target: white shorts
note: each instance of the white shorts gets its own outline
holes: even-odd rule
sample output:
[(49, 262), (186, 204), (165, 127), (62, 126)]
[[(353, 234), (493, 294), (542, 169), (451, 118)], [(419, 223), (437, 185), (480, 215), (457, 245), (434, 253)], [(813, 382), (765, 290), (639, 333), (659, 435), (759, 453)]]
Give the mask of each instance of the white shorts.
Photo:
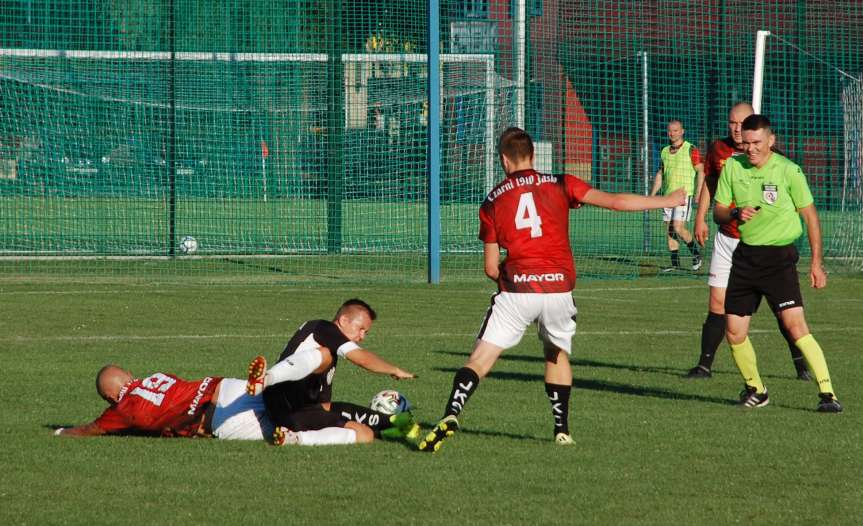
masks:
[(537, 321), (539, 338), (545, 345), (552, 345), (571, 354), (571, 339), (575, 333), (577, 309), (571, 293), (522, 293), (500, 292), (492, 297), (492, 304), (486, 314), (485, 320), (477, 338), (505, 349), (511, 348), (518, 344), (530, 324)]
[(709, 271), (708, 283), (710, 287), (727, 288), (732, 264), (732, 256), (734, 251), (739, 243), (739, 239), (728, 236), (719, 231), (714, 238), (713, 249)]
[(688, 196), (686, 204), (672, 208), (663, 208), (663, 219), (665, 222), (676, 221), (682, 221), (687, 222), (691, 219), (692, 205), (692, 197)]
[(266, 414), (264, 405), (263, 396), (249, 396), (246, 391), (246, 381), (232, 378), (224, 378), (221, 383), (217, 404), (213, 414), (211, 425), (214, 437), (225, 440), (262, 440), (271, 438), (274, 428)]

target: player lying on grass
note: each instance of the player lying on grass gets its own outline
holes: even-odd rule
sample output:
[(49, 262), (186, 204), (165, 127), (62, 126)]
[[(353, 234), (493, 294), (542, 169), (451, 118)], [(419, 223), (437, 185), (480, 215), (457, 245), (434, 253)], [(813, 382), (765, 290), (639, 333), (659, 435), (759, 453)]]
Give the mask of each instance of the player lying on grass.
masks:
[[(577, 311), (572, 295), (576, 279), (569, 233), (569, 210), (587, 204), (617, 211), (633, 211), (676, 207), (686, 203), (686, 192), (682, 187), (662, 197), (602, 192), (575, 176), (543, 174), (533, 169), (534, 149), (531, 137), (520, 128), (509, 128), (499, 137), (498, 152), (506, 177), (488, 194), (479, 211), (479, 237), (484, 243), (484, 269), (487, 276), (498, 284), (498, 291), (493, 297), (470, 357), (465, 365), (456, 372), (442, 420), (417, 446), (422, 451), (436, 452), (444, 439), (460, 428), (457, 417), (502, 353), (518, 344), (529, 325), (536, 322), (545, 357), (545, 391), (552, 408), (554, 441), (562, 446), (572, 444), (568, 421), (572, 373), (569, 358)], [(501, 250), (507, 250), (507, 257), (501, 262)]]
[[(137, 380), (130, 372), (115, 365), (105, 365), (96, 376), (97, 393), (111, 405), (93, 422), (76, 427), (56, 429), (55, 434), (61, 436), (96, 436), (110, 434), (135, 434), (170, 437), (213, 437), (226, 440), (265, 440), (272, 436), (273, 425), (266, 415), (261, 398), (249, 396), (246, 392), (246, 381), (232, 378), (206, 377), (200, 380), (187, 381), (174, 375), (158, 372)], [(282, 444), (321, 445), (352, 444), (363, 438), (352, 428), (333, 427), (319, 430), (295, 433), (287, 432)]]
[(341, 305), (332, 321), (310, 320), (301, 325), (286, 345), (276, 364), (267, 371), (267, 360), (261, 356), (254, 358), (248, 368), (248, 393), (254, 396), (262, 392), (267, 413), (275, 426), (273, 441), (277, 444), (282, 441), (287, 430), (308, 431), (332, 427), (343, 427), (356, 430), (359, 441), (371, 441), (375, 436), (392, 437), (404, 434), (410, 441), (418, 438), (420, 431), (409, 412), (393, 415), (386, 415), (362, 406), (346, 402), (332, 402), (332, 385), (338, 358), (342, 357), (368, 371), (388, 375), (397, 380), (415, 378), (415, 375), (396, 366), (360, 346), (377, 316), (375, 311), (363, 300), (351, 299)]

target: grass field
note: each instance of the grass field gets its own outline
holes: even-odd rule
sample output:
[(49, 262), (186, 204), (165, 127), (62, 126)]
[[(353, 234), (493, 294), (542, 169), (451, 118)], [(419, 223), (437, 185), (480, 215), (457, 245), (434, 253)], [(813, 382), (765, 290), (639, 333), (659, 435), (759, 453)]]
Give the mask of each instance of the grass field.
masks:
[(533, 334), (504, 356), (462, 413), (463, 430), (436, 455), (419, 454), (397, 443), (380, 442), (365, 447), (277, 448), (258, 443), (132, 438), (63, 439), (52, 436), (51, 426), (79, 424), (94, 419), (105, 406), (92, 385), (96, 370), (106, 362), (116, 362), (139, 374), (160, 370), (189, 377), (242, 375), (248, 359), (259, 353), (274, 359), (299, 323), (311, 317), (329, 317), (341, 299), (359, 295), (376, 307), (381, 315), (365, 344), (420, 376), (402, 384), (341, 364), (335, 386), (335, 397), (365, 404), (378, 389), (396, 387), (409, 397), (426, 427), (436, 422), (448, 394), (453, 372), (463, 364), (492, 291), (492, 284), (408, 285), (397, 286), (236, 281), (201, 284), (154, 275), (152, 280), (84, 274), (34, 278), (0, 275), (0, 416), (4, 424), (0, 433), (0, 524), (184, 523), (257, 524), (428, 524), (438, 521), (460, 524), (859, 524), (863, 511), (863, 418), (863, 369), (859, 358), (863, 313), (863, 277), (834, 277), (825, 291), (804, 290), (810, 327), (824, 348), (844, 414), (816, 414), (816, 386), (795, 380), (788, 353), (768, 312), (755, 316), (753, 339), (772, 402), (762, 410), (742, 411), (733, 405), (742, 383), (724, 344), (710, 381), (686, 381), (680, 377), (696, 360), (708, 289), (699, 279), (650, 279), (581, 282), (575, 295), (580, 312), (573, 359), (575, 378), (571, 424), (577, 447), (560, 448), (551, 443), (551, 414), (543, 391), (541, 354)]
[[(0, 256), (61, 255), (161, 256), (168, 253), (169, 217), (167, 198), (24, 196), (4, 196), (0, 193)], [(316, 199), (228, 199), (180, 198), (176, 204), (175, 244), (185, 235), (195, 236), (200, 244), (198, 255), (239, 254), (265, 254), (270, 255), (327, 253), (328, 244), (327, 201)], [(428, 237), (427, 205), (424, 201), (372, 200), (348, 200), (343, 203), (340, 239), (343, 248), (350, 253), (404, 253), (414, 266), (422, 265)], [(646, 217), (641, 213), (619, 213), (588, 206), (571, 213), (571, 239), (576, 256), (617, 254), (629, 257), (658, 254), (664, 257), (667, 251), (661, 210), (650, 211)], [(441, 250), (445, 253), (481, 252), (481, 245), (477, 240), (479, 202), (445, 203), (441, 206)], [(859, 251), (863, 219), (858, 212), (823, 209), (820, 213), (827, 257), (847, 257)], [(802, 248), (806, 253), (809, 246), (803, 243)], [(400, 268), (412, 266), (406, 261)]]

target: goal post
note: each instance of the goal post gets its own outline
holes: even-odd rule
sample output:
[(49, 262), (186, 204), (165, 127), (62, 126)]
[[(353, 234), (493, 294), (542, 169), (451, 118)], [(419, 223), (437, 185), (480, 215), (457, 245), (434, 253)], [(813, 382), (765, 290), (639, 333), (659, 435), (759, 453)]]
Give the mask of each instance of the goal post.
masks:
[(755, 59), (753, 77), (752, 100), (752, 106), (755, 114), (760, 114), (763, 94), (764, 72), (764, 67), (767, 39), (771, 31), (759, 30), (756, 35), (755, 55)]
[[(485, 110), (485, 154), (484, 158), (485, 174), (485, 186), (486, 192), (492, 190), (495, 180), (495, 79), (494, 58), (493, 54), (441, 54), (439, 59), (443, 68), (448, 64), (477, 64), (482, 66), (485, 82), (483, 94)], [(397, 64), (402, 63), (425, 64), (428, 59), (426, 54), (373, 54), (346, 54), (341, 57), (346, 66), (353, 63), (360, 64)], [(445, 78), (441, 76), (441, 98), (446, 97), (446, 91), (443, 86)], [(348, 123), (348, 116), (346, 112), (346, 127)]]
[[(18, 259), (32, 257), (166, 257), (165, 239), (175, 232), (173, 243), (191, 233), (201, 242), (195, 258), (211, 258), (326, 253), (326, 198), (326, 79), (327, 53), (244, 53), (37, 49), (0, 48), (0, 81), (4, 82), (3, 135), (23, 137), (19, 142), (32, 145), (27, 163), (15, 166), (16, 181), (2, 192), (15, 198), (13, 216), (40, 215), (44, 229), (30, 227), (14, 229), (0, 256)], [(426, 53), (345, 53), (340, 56), (344, 73), (342, 126), (346, 134), (344, 178), (356, 186), (347, 190), (343, 234), (349, 237), (339, 248), (345, 254), (417, 253), (410, 263), (419, 267), (428, 246), (424, 225), (424, 158), (418, 152), (428, 126)], [(496, 180), (495, 134), (500, 118), (501, 92), (512, 85), (496, 73), (494, 54), (440, 53), (440, 110), (447, 125), (441, 132), (451, 146), (468, 136), (471, 173), (477, 184), (449, 200), (478, 203)], [(177, 225), (169, 229), (164, 178), (167, 162), (165, 129), (168, 111), (176, 112)], [(178, 76), (176, 100), (170, 100), (164, 86), (172, 59)], [(285, 225), (284, 215), (290, 215), (294, 225)]]

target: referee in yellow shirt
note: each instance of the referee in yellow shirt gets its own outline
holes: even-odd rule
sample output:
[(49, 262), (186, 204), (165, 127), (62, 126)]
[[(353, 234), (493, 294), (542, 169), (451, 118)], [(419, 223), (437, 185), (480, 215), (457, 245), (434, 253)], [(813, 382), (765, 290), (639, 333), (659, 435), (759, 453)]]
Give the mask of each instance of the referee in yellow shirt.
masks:
[(763, 407), (769, 403), (768, 394), (757, 369), (755, 351), (748, 337), (751, 317), (764, 297), (779, 317), (805, 358), (818, 386), (820, 399), (817, 408), (819, 412), (839, 413), (843, 410), (834, 393), (823, 351), (810, 333), (806, 323), (796, 265), (799, 258), (794, 242), (802, 233), (801, 216), (806, 224), (811, 253), (810, 283), (813, 288), (824, 288), (828, 281), (823, 267), (822, 242), (819, 219), (807, 181), (800, 167), (780, 154), (770, 151), (776, 140), (767, 117), (755, 114), (748, 117), (742, 123), (743, 150), (746, 155), (728, 159), (721, 173), (715, 196), (714, 219), (719, 225), (738, 219), (741, 240), (732, 257), (732, 267), (725, 299), (726, 323), (726, 337), (731, 347), (732, 355), (746, 383), (740, 397), (740, 404), (746, 408)]

